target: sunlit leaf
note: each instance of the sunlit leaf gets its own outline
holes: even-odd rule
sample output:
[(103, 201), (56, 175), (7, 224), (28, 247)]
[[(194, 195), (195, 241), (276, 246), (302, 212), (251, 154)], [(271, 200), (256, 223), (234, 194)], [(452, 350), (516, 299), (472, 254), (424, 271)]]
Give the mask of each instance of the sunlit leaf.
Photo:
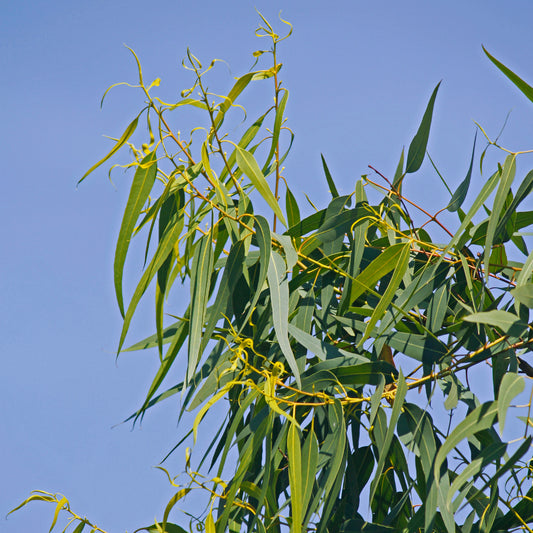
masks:
[(272, 306), (272, 312), (274, 327), (279, 345), (292, 371), (298, 385), (301, 386), (300, 375), (294, 354), (290, 345), (288, 337), (288, 312), (289, 290), (286, 272), (286, 265), (284, 260), (277, 252), (273, 250), (270, 257), (267, 276)]
[(106, 161), (120, 149), (128, 140), (132, 136), (136, 129), (138, 122), (138, 115), (128, 126), (122, 135), (108, 154), (103, 158), (95, 164), (82, 176), (78, 182), (78, 184), (82, 182), (85, 178)]
[(500, 389), (498, 397), (498, 416), (500, 435), (502, 435), (508, 410), (512, 400), (523, 391), (525, 386), (524, 379), (519, 375), (512, 373), (507, 373), (503, 378), (500, 385)]
[(237, 162), (242, 171), (244, 172), (280, 221), (286, 226), (287, 225), (278, 202), (271, 190), (263, 174), (252, 153), (243, 149), (236, 145), (236, 152)]
[(116, 295), (120, 311), (124, 318), (124, 307), (122, 289), (122, 281), (124, 265), (127, 253), (135, 225), (141, 211), (151, 191), (157, 174), (156, 153), (151, 151), (141, 162), (135, 174), (130, 191), (119, 234), (115, 253), (114, 270), (114, 279)]

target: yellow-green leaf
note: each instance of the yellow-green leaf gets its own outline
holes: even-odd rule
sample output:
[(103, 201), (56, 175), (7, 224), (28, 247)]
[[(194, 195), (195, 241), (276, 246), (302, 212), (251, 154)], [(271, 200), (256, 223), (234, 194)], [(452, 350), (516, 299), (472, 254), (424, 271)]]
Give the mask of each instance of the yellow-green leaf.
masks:
[(134, 132), (137, 126), (138, 122), (138, 117), (136, 117), (129, 125), (109, 153), (103, 158), (91, 167), (82, 177), (78, 182), (78, 184), (80, 183), (90, 174), (97, 168), (106, 161), (124, 145)]
[(273, 211), (277, 217), (283, 224), (286, 228), (287, 225), (279, 204), (271, 190), (253, 154), (236, 145), (236, 156), (238, 165), (250, 180), (254, 186)]
[(289, 465), (289, 481), (291, 492), (291, 500), (292, 518), (291, 533), (301, 533), (302, 528), (303, 508), (303, 498), (305, 489), (302, 484), (302, 472), (301, 443), (297, 428), (295, 424), (291, 424), (289, 428), (287, 440), (288, 457)]

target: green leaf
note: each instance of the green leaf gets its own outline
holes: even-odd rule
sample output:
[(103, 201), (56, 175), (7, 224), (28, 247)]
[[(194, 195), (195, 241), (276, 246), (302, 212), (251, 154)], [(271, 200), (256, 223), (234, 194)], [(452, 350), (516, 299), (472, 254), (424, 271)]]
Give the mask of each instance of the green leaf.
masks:
[(335, 198), (339, 196), (339, 194), (331, 175), (323, 154), (321, 154), (321, 158), (323, 167), (329, 188), (332, 198)]
[(448, 454), (462, 441), (483, 430), (491, 428), (495, 420), (497, 414), (498, 406), (498, 402), (486, 402), (475, 409), (467, 415), (465, 419), (460, 422), (448, 436), (436, 454), (435, 461), (433, 469), (435, 478), (438, 484), (440, 477), (440, 469)]
[(418, 130), (409, 147), (405, 173), (411, 173), (416, 172), (421, 166), (425, 156), (430, 129), (432, 118), (434, 103), (441, 82), (439, 82), (432, 93)]
[(190, 288), (191, 308), (191, 312), (189, 332), (187, 373), (186, 382), (190, 380), (196, 372), (196, 368), (199, 362), (202, 334), (209, 295), (209, 290), (211, 277), (213, 270), (213, 250), (211, 242), (212, 238), (211, 232), (209, 234), (202, 236), (196, 248), (191, 269), (191, 284)]
[(303, 346), (313, 354), (322, 360), (331, 359), (335, 357), (346, 356), (350, 357), (354, 355), (347, 351), (337, 348), (337, 347), (303, 331), (292, 324), (288, 324), (288, 330), (292, 337), (293, 337)]
[(72, 532), (73, 533), (82, 533), (83, 530), (86, 524), (86, 522), (82, 521), (77, 526)]
[(434, 364), (441, 360), (444, 355), (448, 352), (448, 347), (438, 339), (432, 337), (420, 335), (412, 333), (400, 332), (394, 332), (385, 337), (386, 343), (392, 348), (416, 360), (429, 364)]
[(508, 410), (512, 400), (524, 390), (525, 385), (523, 377), (513, 373), (508, 372), (503, 378), (500, 385), (498, 400), (498, 418), (500, 435), (502, 435), (505, 424), (505, 421)]
[(178, 238), (181, 231), (181, 225), (177, 222), (170, 227), (166, 229), (164, 236), (160, 241), (157, 249), (150, 263), (145, 270), (135, 290), (125, 315), (117, 352), (120, 352), (130, 325), (135, 310), (141, 298), (155, 275), (166, 260), (169, 254), (173, 252), (174, 246)]
[(302, 531), (303, 509), (303, 500), (305, 488), (302, 478), (302, 468), (301, 445), (298, 429), (296, 425), (291, 423), (289, 428), (287, 440), (289, 480), (291, 492), (291, 516), (292, 520), (291, 533), (299, 533)]
[(506, 334), (510, 334), (514, 335), (517, 331), (521, 331), (527, 328), (527, 324), (523, 323), (517, 315), (503, 310), (493, 310), (491, 311), (476, 313), (464, 317), (464, 321), (485, 324), (499, 328)]
[(413, 451), (420, 460), (426, 479), (430, 478), (434, 458), (437, 448), (434, 432), (434, 425), (430, 415), (417, 405), (410, 403), (404, 403), (403, 411), (398, 420), (397, 430), (399, 438), (409, 451)]
[(484, 260), (485, 266), (485, 276), (488, 277), (490, 270), (490, 257), (491, 253), (497, 226), (500, 219), (503, 207), (515, 175), (516, 167), (516, 155), (514, 154), (507, 156), (502, 171), (500, 184), (495, 196), (493, 208), (490, 217), (486, 235)]
[(276, 152), (276, 148), (279, 147), (279, 139), (281, 128), (283, 121), (283, 116), (288, 98), (290, 92), (286, 89), (280, 89), (283, 93), (283, 97), (279, 101), (274, 120), (274, 125), (271, 143), (271, 147), (262, 171), (263, 175), (267, 175), (269, 165)]
[(476, 130), (470, 165), (468, 171), (464, 180), (458, 187), (453, 195), (447, 209), (451, 212), (459, 211), (458, 210), (462, 205), (466, 197), (469, 187), (471, 179), (475, 149), (477, 134)]
[(114, 270), (114, 280), (116, 296), (121, 314), (124, 318), (124, 306), (122, 288), (122, 281), (124, 265), (127, 253), (136, 222), (147, 199), (152, 189), (157, 173), (156, 154), (155, 151), (149, 153), (141, 162), (134, 176), (120, 229), (115, 253)]
[(288, 338), (288, 316), (289, 290), (286, 272), (286, 265), (284, 260), (276, 251), (272, 250), (270, 257), (267, 277), (271, 297), (272, 313), (274, 328), (279, 345), (291, 369), (299, 387), (301, 387), (301, 381), (297, 363)]
[(303, 490), (302, 507), (304, 513), (310, 501), (315, 481), (319, 452), (318, 442), (312, 427), (310, 428), (302, 449), (302, 486)]
[(102, 159), (92, 166), (82, 177), (78, 182), (78, 184), (80, 183), (90, 174), (97, 168), (106, 161), (124, 145), (128, 140), (134, 132), (137, 126), (139, 116), (137, 116), (128, 126), (120, 138), (116, 143), (109, 153)]
[(400, 158), (397, 166), (393, 180), (393, 187), (398, 191), (396, 192), (401, 193), (402, 183), (404, 175), (405, 176), (403, 168), (404, 168), (404, 153), (405, 151), (403, 147)]
[(260, 268), (254, 295), (251, 301), (249, 309), (242, 323), (239, 334), (248, 322), (258, 302), (260, 295), (263, 290), (266, 279), (267, 279), (268, 267), (271, 254), (271, 245), (272, 245), (270, 229), (267, 220), (258, 214), (255, 218), (254, 228), (257, 234), (255, 234), (260, 253), (259, 258), (259, 262)]
[(394, 400), (394, 403), (388, 426), (383, 443), (379, 450), (379, 456), (378, 463), (370, 489), (369, 501), (372, 502), (376, 494), (377, 489), (381, 482), (381, 478), (390, 447), (394, 434), (397, 422), (400, 415), (407, 391), (407, 386), (401, 370), (398, 377), (396, 393)]
[(286, 193), (286, 199), (285, 206), (286, 204), (287, 219), (290, 228), (300, 223), (300, 213), (298, 205), (294, 196), (287, 186)]
[(533, 88), (512, 71), (504, 65), (494, 57), (482, 46), (483, 50), (488, 57), (507, 77), (528, 99), (533, 102)]
[(375, 259), (352, 281), (350, 297), (349, 300), (351, 305), (359, 296), (368, 291), (373, 291), (378, 281), (397, 267), (400, 262), (401, 258), (405, 255), (405, 251), (409, 249), (409, 244), (403, 243), (399, 243), (388, 247)]
[[(369, 321), (368, 321), (362, 338), (358, 343), (358, 348), (362, 347), (364, 342), (369, 338), (377, 322), (382, 318), (393, 299), (405, 273), (408, 266), (410, 254), (410, 243), (405, 243), (400, 245), (400, 254), (397, 262), (394, 266), (394, 271), (390, 281), (383, 295), (376, 306)], [(391, 247), (383, 253), (386, 253)], [(359, 276), (354, 282), (358, 280)]]
[(247, 176), (280, 221), (287, 227), (287, 224), (284, 217), (278, 202), (271, 190), (256, 160), (252, 153), (247, 151), (236, 145), (236, 154), (237, 162), (240, 168)]
[(256, 73), (254, 72), (250, 72), (238, 78), (238, 79), (226, 97), (224, 97), (224, 101), (218, 107), (219, 110), (213, 121), (213, 127), (215, 131), (218, 130), (222, 123), (225, 114), (231, 107), (233, 103), (251, 81)]
[[(506, 452), (507, 447), (506, 443), (496, 442), (481, 450), (481, 451), (463, 470), (454, 480), (450, 487), (446, 497), (447, 505), (451, 510), (451, 503), (456, 492), (462, 489), (463, 485), (467, 484), (472, 484), (474, 480), (481, 475), (485, 467), (493, 463), (499, 462)], [(457, 508), (461, 503), (466, 494), (460, 494), (454, 502), (453, 508)]]
[(533, 284), (524, 285), (518, 286), (514, 289), (510, 291), (511, 295), (522, 304), (530, 308), (533, 308)]

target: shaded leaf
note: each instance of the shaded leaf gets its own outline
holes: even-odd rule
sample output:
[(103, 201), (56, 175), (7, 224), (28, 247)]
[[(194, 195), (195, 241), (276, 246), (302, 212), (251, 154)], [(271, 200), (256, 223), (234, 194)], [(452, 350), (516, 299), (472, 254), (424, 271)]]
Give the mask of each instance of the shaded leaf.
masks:
[(439, 82), (432, 93), (418, 130), (409, 147), (405, 172), (410, 173), (416, 172), (420, 167), (424, 159), (431, 125), (433, 110), (435, 99), (441, 82)]
[(469, 187), (471, 179), (474, 157), (475, 151), (475, 147), (477, 135), (477, 131), (476, 131), (472, 153), (470, 165), (465, 178), (461, 184), (458, 187), (454, 193), (447, 208), (449, 212), (454, 212), (458, 210), (462, 205), (466, 197)]
[(484, 46), (482, 46), (483, 50), (488, 57), (506, 76), (510, 80), (529, 100), (533, 102), (533, 88), (512, 71), (504, 65), (487, 51)]

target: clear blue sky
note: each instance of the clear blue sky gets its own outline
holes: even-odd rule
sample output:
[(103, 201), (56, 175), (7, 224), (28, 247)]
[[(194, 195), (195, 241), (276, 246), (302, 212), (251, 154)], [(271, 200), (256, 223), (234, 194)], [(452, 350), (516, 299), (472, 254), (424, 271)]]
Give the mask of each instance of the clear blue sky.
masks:
[[(157, 367), (157, 354), (123, 354), (116, 365), (114, 353), (122, 324), (112, 288), (112, 257), (130, 180), (117, 172), (112, 187), (102, 169), (76, 189), (77, 178), (109, 149), (110, 143), (103, 135), (119, 135), (139, 108), (139, 99), (123, 87), (110, 94), (103, 110), (98, 109), (101, 95), (111, 83), (136, 80), (135, 66), (123, 42), (138, 52), (149, 78), (162, 77), (162, 90), (177, 94), (188, 83), (179, 66), (187, 46), (205, 62), (214, 57), (227, 60), (235, 76), (251, 67), (251, 52), (263, 46), (253, 36), (258, 20), (252, 1), (204, 2), (95, 0), (89, 2), (20, 0), (3, 4), (0, 20), (0, 111), (3, 196), (1, 214), (1, 317), (0, 532), (48, 531), (52, 509), (42, 503), (4, 519), (5, 514), (35, 488), (67, 494), (74, 508), (110, 532), (130, 531), (153, 522), (172, 493), (164, 475), (152, 468), (177, 441), (176, 402), (170, 401), (148, 415), (140, 429), (124, 425), (110, 429), (137, 408)], [(453, 187), (459, 184), (467, 171), (475, 128), (472, 120), (479, 121), (495, 137), (509, 111), (513, 110), (501, 142), (513, 150), (533, 148), (533, 106), (486, 60), (480, 44), (533, 84), (533, 5), (530, 0), (514, 0), (507, 9), (501, 1), (444, 2), (343, 0), (338, 2), (258, 0), (254, 5), (273, 22), (279, 11), (294, 24), (294, 36), (282, 45), (283, 78), (291, 93), (286, 115), (297, 139), (285, 173), (300, 199), (303, 187), (318, 204), (327, 192), (320, 165), (320, 152), (324, 153), (340, 189), (348, 194), (369, 163), (391, 176), (403, 147), (412, 139), (432, 89), (442, 79), (428, 149)], [(449, 199), (428, 163), (406, 186), (407, 194), (437, 210)], [(151, 332), (152, 319), (148, 305), (134, 325), (133, 341)], [(130, 261), (130, 285), (142, 266)], [(177, 475), (182, 453), (167, 465)]]

